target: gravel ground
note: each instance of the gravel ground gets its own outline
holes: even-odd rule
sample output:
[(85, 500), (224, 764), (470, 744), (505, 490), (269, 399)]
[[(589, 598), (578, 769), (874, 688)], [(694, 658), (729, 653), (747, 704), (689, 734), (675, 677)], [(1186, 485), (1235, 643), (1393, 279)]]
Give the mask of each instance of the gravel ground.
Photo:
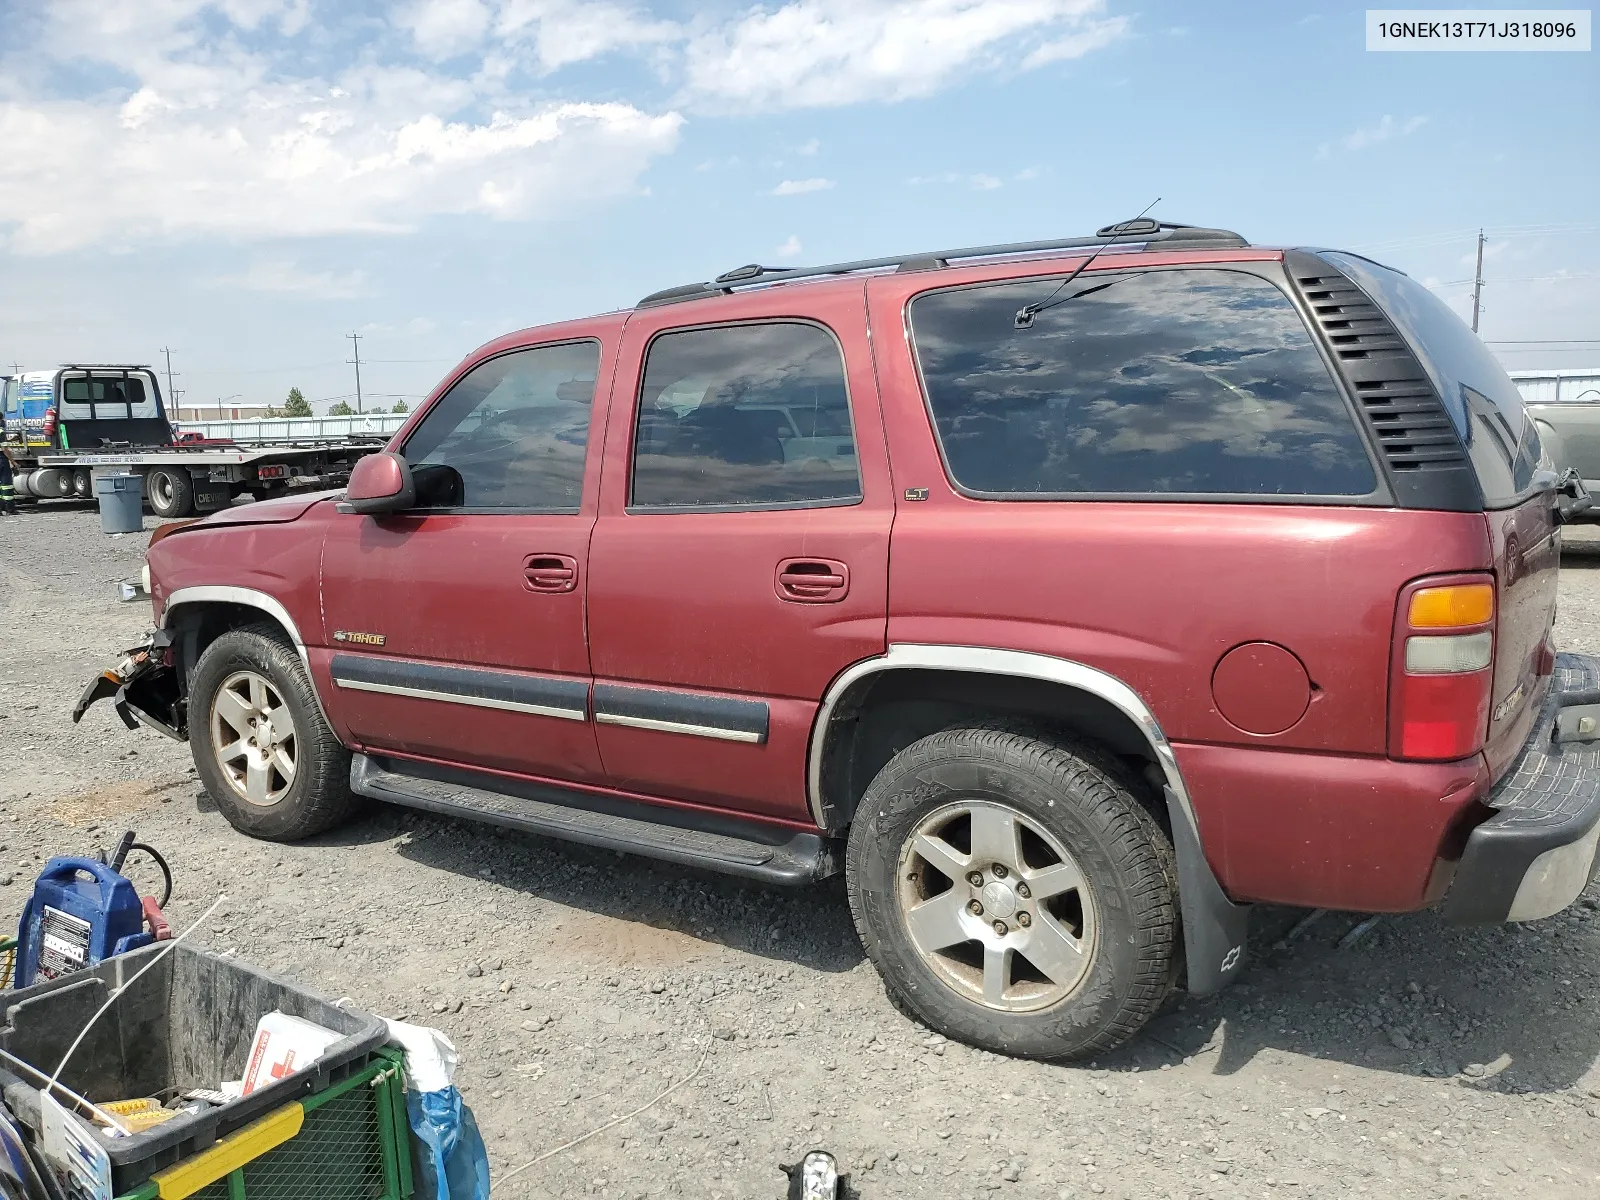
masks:
[[(1125, 1050), (1082, 1068), (1017, 1062), (946, 1043), (891, 1007), (853, 935), (839, 882), (798, 893), (770, 890), (398, 809), (380, 809), (335, 834), (292, 847), (254, 842), (232, 832), (199, 790), (184, 747), (144, 730), (129, 734), (103, 705), (75, 729), (67, 715), (84, 681), (148, 627), (148, 608), (115, 601), (115, 581), (137, 575), (145, 537), (102, 537), (91, 509), (62, 505), (0, 522), (0, 625), (9, 630), (0, 661), (0, 911), (17, 912), (44, 858), (110, 844), (128, 827), (169, 854), (178, 880), (169, 914), (180, 929), (227, 892), (203, 939), (327, 995), (445, 1029), (463, 1053), (460, 1081), (488, 1142), (498, 1197), (780, 1197), (778, 1164), (817, 1144), (838, 1153), (863, 1197), (1016, 1198), (1090, 1197), (1593, 1197), (1600, 1188), (1600, 1020), (1592, 999), (1600, 958), (1600, 898), (1532, 926), (1454, 930), (1430, 914), (1385, 920), (1350, 950), (1336, 945), (1360, 918), (1331, 913), (1301, 929), (1302, 911), (1262, 912), (1249, 976), (1222, 997), (1176, 1005)], [(1569, 541), (1561, 590), (1561, 646), (1600, 652), (1600, 537), (1582, 530)]]

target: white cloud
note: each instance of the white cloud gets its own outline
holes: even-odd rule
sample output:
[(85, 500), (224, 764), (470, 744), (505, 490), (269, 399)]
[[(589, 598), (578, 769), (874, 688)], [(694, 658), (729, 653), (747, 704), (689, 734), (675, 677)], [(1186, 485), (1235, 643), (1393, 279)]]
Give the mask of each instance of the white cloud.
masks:
[(1339, 140), (1342, 147), (1349, 151), (1356, 151), (1395, 138), (1409, 136), (1428, 122), (1428, 116), (1413, 116), (1402, 122), (1396, 121), (1392, 115), (1386, 114), (1375, 125), (1356, 130)]
[(783, 180), (769, 193), (775, 196), (790, 196), (828, 190), (836, 186), (836, 181), (827, 178), (815, 177), (798, 180)]
[(782, 245), (775, 250), (775, 254), (779, 257), (788, 258), (798, 256), (802, 251), (802, 245), (797, 235), (791, 234)]
[(817, 138), (813, 137), (799, 147), (796, 152), (800, 155), (805, 156), (814, 156), (819, 152), (821, 143)]
[[(652, 160), (675, 149), (683, 119), (676, 113), (651, 114), (621, 102), (525, 104), (470, 79), (382, 62), (379, 47), (338, 76), (298, 74), (299, 49), (247, 50), (237, 35), (216, 36), (199, 21), (200, 0), (125, 3), (53, 9), (38, 45), (0, 57), (0, 140), (10, 161), (28, 168), (0, 172), (0, 239), (20, 253), (48, 253), (101, 242), (207, 235), (241, 238), (403, 230), (438, 214), (481, 214), (507, 219), (536, 217), (631, 191)], [(128, 90), (61, 99), (34, 84), (72, 52), (111, 62), (138, 82)], [(287, 26), (301, 9), (290, 2), (233, 0), (250, 20)], [(72, 19), (80, 25), (73, 39), (59, 26)]]
[(448, 58), (472, 49), (477, 44), (489, 27), (491, 13), (482, 0), (416, 0), (399, 13), (398, 23), (409, 31), (418, 49), (424, 54), (437, 59)]
[(1122, 35), (1126, 19), (1097, 20), (1105, 0), (791, 0), (776, 9), (756, 8), (734, 23), (696, 33), (686, 49), (687, 93), (697, 102), (708, 107), (747, 110), (841, 105), (870, 100), (895, 101), (925, 95), (980, 70), (1033, 67), (1082, 55)]
[[(986, 173), (968, 174), (947, 172), (938, 175), (913, 177), (908, 181), (915, 186), (938, 184), (965, 186), (980, 191), (999, 189), (1004, 183), (997, 177)], [(1026, 172), (1017, 178), (1032, 178)]]
[(1024, 60), (1022, 65), (1024, 70), (1035, 69), (1052, 63), (1077, 59), (1109, 45), (1124, 35), (1130, 26), (1127, 18), (1117, 17), (1086, 23), (1082, 29), (1065, 37), (1047, 42), (1031, 52)]
[(531, 40), (541, 71), (552, 72), (570, 64), (590, 60), (618, 50), (655, 46), (678, 41), (684, 36), (682, 29), (671, 21), (658, 20), (627, 6), (596, 0), (505, 0), (495, 25), (496, 36), (516, 42)]
[(254, 263), (240, 275), (219, 277), (212, 282), (217, 286), (239, 288), (250, 291), (314, 296), (325, 299), (350, 299), (370, 294), (364, 273), (356, 269), (342, 274), (328, 270), (307, 272), (291, 261), (270, 260)]

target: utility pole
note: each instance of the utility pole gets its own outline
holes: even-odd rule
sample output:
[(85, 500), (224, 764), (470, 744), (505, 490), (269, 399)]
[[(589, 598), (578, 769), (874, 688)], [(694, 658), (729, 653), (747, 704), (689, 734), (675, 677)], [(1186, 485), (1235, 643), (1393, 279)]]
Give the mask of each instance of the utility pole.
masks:
[(1477, 240), (1475, 276), (1472, 297), (1472, 318), (1471, 327), (1474, 333), (1478, 332), (1479, 324), (1481, 289), (1483, 285), (1482, 270), (1485, 236), (1481, 227)]
[(172, 415), (174, 419), (182, 419), (179, 410), (179, 399), (182, 394), (175, 389), (173, 381), (174, 377), (171, 365), (171, 349), (163, 346), (162, 350), (166, 363), (165, 372), (168, 384), (168, 402), (172, 409)]
[(356, 394), (357, 402), (356, 410), (359, 415), (363, 410), (361, 388), (359, 346), (360, 334), (352, 332), (348, 337), (352, 340), (354, 351), (354, 358), (348, 361), (354, 362), (355, 370)]

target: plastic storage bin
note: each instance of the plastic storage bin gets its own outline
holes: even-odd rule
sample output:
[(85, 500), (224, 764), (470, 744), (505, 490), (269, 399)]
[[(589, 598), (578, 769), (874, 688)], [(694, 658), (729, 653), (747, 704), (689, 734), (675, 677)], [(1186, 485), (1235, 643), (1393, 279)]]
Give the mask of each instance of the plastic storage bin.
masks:
[[(230, 1103), (194, 1115), (180, 1115), (141, 1134), (106, 1140), (116, 1195), (135, 1191), (155, 1174), (209, 1150), (216, 1141), (288, 1105), (339, 1085), (370, 1068), (389, 1036), (382, 1019), (355, 1010), (339, 1008), (288, 983), (235, 962), (180, 944), (118, 999), (83, 1041), (60, 1078), (64, 1085), (96, 1102), (172, 1094), (173, 1089), (212, 1088), (243, 1075), (259, 1017), (274, 1009), (303, 1018), (344, 1035), (312, 1065)], [(158, 943), (53, 981), (7, 994), (0, 1047), (48, 1075), (110, 991), (131, 978), (164, 948)], [(0, 1059), (0, 1080), (7, 1105), (36, 1137), (40, 1128), (39, 1088)]]
[(98, 501), (102, 533), (109, 534), (139, 532), (143, 530), (143, 477), (137, 474), (121, 473), (98, 476), (93, 480)]

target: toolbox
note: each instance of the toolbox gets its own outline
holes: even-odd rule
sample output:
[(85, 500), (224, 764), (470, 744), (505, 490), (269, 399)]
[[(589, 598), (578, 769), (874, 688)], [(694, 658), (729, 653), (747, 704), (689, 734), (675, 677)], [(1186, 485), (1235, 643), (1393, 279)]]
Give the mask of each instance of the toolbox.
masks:
[[(108, 959), (92, 968), (6, 994), (0, 1049), (48, 1076), (113, 990), (123, 986), (164, 950), (170, 950), (99, 1018), (60, 1075), (60, 1083), (95, 1102), (145, 1097), (165, 1098), (243, 1078), (260, 1017), (274, 1011), (303, 1019), (340, 1035), (313, 1063), (229, 1102), (178, 1115), (130, 1136), (102, 1139), (112, 1165), (113, 1194), (133, 1200), (294, 1200), (316, 1196), (353, 1200), (399, 1200), (410, 1193), (409, 1156), (399, 1054), (383, 1049), (389, 1037), (382, 1019), (328, 1002), (275, 977), (216, 955), (182, 945), (153, 945)], [(12, 1064), (0, 1060), (0, 1084), (6, 1104), (35, 1138), (42, 1130), (38, 1083)]]

